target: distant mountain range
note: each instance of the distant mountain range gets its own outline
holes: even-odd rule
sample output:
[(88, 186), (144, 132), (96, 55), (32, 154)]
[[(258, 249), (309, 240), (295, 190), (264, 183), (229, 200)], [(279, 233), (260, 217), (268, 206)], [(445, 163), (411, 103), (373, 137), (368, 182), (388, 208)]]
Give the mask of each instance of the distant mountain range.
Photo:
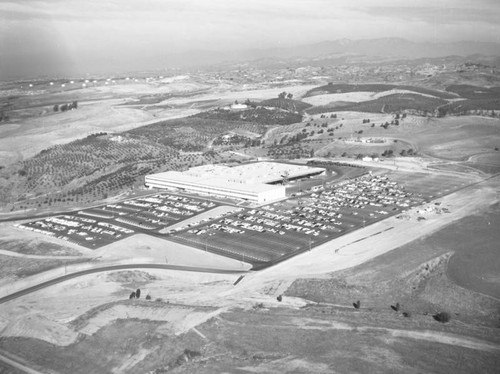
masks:
[(162, 57), (163, 63), (168, 66), (193, 66), (217, 64), (224, 62), (250, 61), (260, 59), (289, 59), (296, 58), (313, 59), (332, 58), (353, 55), (384, 58), (401, 59), (432, 58), (450, 56), (466, 56), (478, 54), (489, 56), (500, 56), (500, 43), (464, 41), (445, 43), (414, 42), (399, 38), (381, 38), (383, 39), (355, 40), (342, 39), (292, 47), (261, 49), (251, 49), (235, 51), (216, 51), (200, 50)]
[(160, 52), (156, 48), (141, 54), (129, 49), (124, 52), (90, 56), (86, 59), (79, 59), (75, 56), (62, 53), (58, 54), (52, 50), (37, 52), (28, 56), (11, 54), (7, 51), (0, 51), (0, 80), (45, 76), (53, 76), (60, 77), (87, 74), (121, 74), (125, 72), (150, 71), (162, 70), (166, 68), (207, 68), (231, 69), (233, 64), (250, 63), (254, 66), (264, 68), (304, 65), (341, 65), (359, 62), (378, 62), (400, 60), (433, 59), (453, 56), (462, 58), (474, 55), (475, 59), (481, 60), (482, 56), (490, 56), (484, 60), (490, 65), (500, 66), (500, 43), (464, 41), (446, 43), (442, 42), (430, 43), (414, 42), (399, 38), (383, 38), (381, 39), (355, 40), (343, 39), (290, 47), (282, 47), (262, 49), (249, 49), (225, 51), (207, 50), (195, 50), (182, 53), (174, 53), (166, 48)]

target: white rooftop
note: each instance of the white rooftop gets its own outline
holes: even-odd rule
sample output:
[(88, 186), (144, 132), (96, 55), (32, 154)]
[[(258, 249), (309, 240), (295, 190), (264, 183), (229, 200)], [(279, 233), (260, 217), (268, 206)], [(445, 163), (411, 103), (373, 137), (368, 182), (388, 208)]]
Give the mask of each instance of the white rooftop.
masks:
[(258, 162), (234, 167), (230, 167), (218, 165), (205, 165), (194, 167), (182, 174), (200, 178), (222, 178), (230, 182), (250, 184), (262, 184), (276, 182), (282, 180), (286, 172), (289, 178), (294, 178), (311, 174), (323, 172), (326, 169), (299, 165), (294, 165), (270, 162)]

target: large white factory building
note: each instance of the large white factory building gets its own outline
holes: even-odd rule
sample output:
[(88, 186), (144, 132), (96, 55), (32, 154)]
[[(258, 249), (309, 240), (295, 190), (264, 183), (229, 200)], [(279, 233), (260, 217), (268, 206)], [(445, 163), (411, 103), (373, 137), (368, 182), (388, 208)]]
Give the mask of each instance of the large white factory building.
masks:
[(260, 162), (233, 167), (214, 165), (205, 165), (192, 168), (184, 172), (170, 171), (145, 176), (145, 186), (153, 188), (161, 188), (182, 190), (189, 192), (248, 200), (258, 203), (264, 203), (279, 200), (286, 197), (286, 186), (275, 184), (285, 179), (295, 179), (324, 173), (324, 168), (315, 168), (306, 166), (267, 162)]

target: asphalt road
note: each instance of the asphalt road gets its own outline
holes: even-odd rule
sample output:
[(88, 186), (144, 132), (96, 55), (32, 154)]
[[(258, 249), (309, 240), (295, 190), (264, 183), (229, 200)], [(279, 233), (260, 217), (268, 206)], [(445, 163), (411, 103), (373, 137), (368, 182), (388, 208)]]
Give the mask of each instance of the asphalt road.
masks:
[(0, 298), (0, 304), (10, 301), (17, 298), (37, 291), (42, 289), (71, 279), (90, 274), (109, 271), (129, 269), (154, 269), (171, 270), (195, 272), (221, 274), (231, 274), (240, 275), (247, 272), (245, 271), (239, 271), (218, 269), (202, 268), (198, 267), (156, 264), (125, 264), (123, 265), (119, 265), (100, 267), (72, 273), (47, 281), (43, 282), (31, 287), (21, 290)]

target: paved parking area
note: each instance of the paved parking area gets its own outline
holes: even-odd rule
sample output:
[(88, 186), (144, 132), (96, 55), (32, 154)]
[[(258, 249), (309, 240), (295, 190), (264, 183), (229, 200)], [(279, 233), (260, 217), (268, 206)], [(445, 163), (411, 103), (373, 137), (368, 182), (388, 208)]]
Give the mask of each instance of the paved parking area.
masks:
[[(428, 201), (447, 194), (470, 183), (464, 178), (435, 174), (390, 172), (382, 175), (365, 175), (333, 184), (311, 185), (311, 191), (298, 193), (293, 198), (258, 208), (241, 206), (207, 219), (203, 213), (220, 206), (220, 202), (166, 192), (83, 210), (75, 213), (48, 218), (18, 225), (22, 228), (35, 231), (90, 248), (98, 248), (139, 232), (152, 234), (193, 247), (257, 265), (279, 261), (338, 237), (346, 233), (399, 213)], [(188, 226), (182, 223), (175, 231), (164, 229), (180, 222), (190, 222)]]
[(422, 195), (409, 192), (402, 186), (386, 176), (377, 176), (368, 175), (342, 182), (332, 187), (315, 186), (311, 193), (289, 200), (268, 205), (258, 209), (247, 209), (238, 213), (174, 235), (171, 240), (187, 243), (198, 248), (222, 254), (248, 262), (260, 263), (274, 261), (313, 247), (361, 227), (385, 218), (422, 203), (425, 199)]
[(139, 231), (158, 231), (168, 226), (216, 207), (217, 203), (207, 200), (166, 193), (162, 193), (154, 195), (126, 200), (116, 204), (112, 204), (86, 209), (76, 213), (52, 217), (18, 225), (18, 227), (51, 236), (93, 249), (98, 248), (129, 236)]

